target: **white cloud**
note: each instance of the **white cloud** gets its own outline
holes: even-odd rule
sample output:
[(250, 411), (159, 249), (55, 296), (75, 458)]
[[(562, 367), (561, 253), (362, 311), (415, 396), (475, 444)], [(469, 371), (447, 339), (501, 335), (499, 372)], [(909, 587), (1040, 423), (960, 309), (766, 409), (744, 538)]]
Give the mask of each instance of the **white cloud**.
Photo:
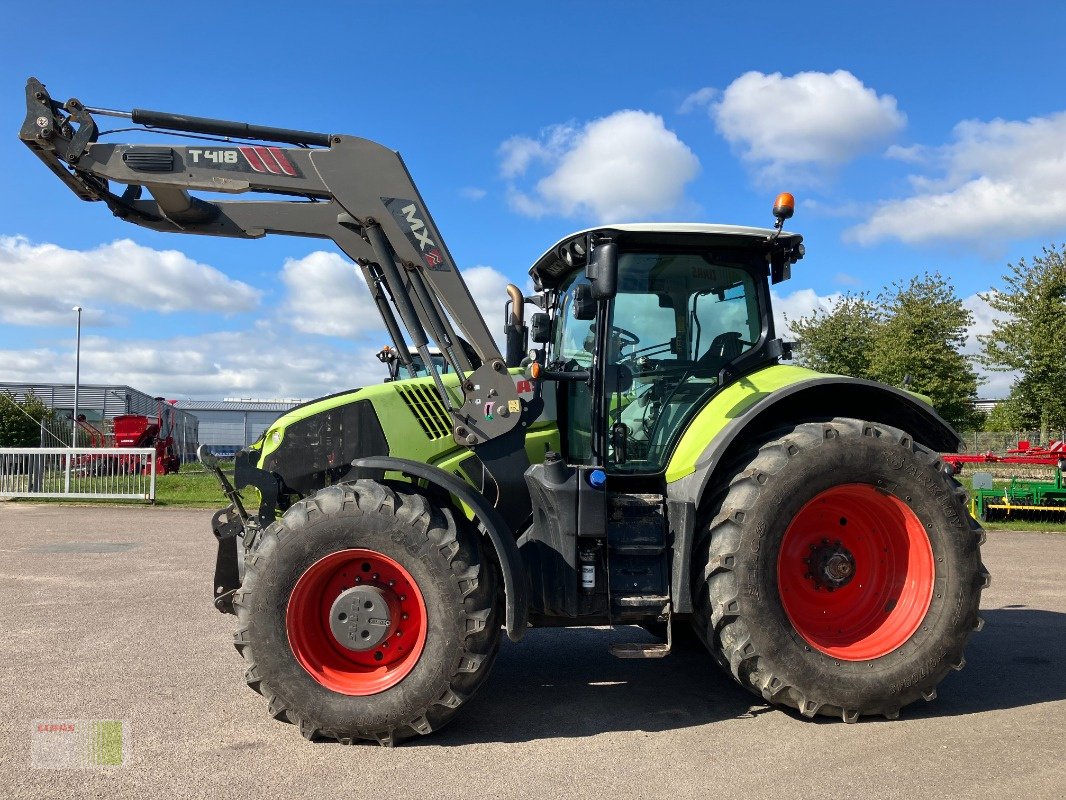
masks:
[(286, 260), (281, 270), (281, 279), (288, 291), (283, 305), (287, 321), (299, 332), (328, 336), (353, 337), (383, 327), (377, 310), (360, 270), (354, 263), (336, 253), (327, 251), (316, 251), (302, 258)]
[[(234, 332), (217, 332), (160, 339), (127, 340), (100, 336), (83, 337), (81, 353), (81, 380), (86, 383), (125, 383), (148, 393), (174, 397), (291, 397), (312, 398), (344, 389), (382, 381), (386, 371), (373, 355), (376, 348), (363, 348), (351, 352), (276, 330), (276, 326), (262, 325), (249, 330)], [(8, 381), (55, 381), (60, 370), (73, 374), (74, 349), (39, 348), (24, 350), (0, 350), (0, 372)]]
[(865, 245), (891, 238), (912, 244), (956, 240), (1000, 240), (1018, 237), (1062, 234), (1066, 217), (1066, 112), (1021, 121), (995, 120), (988, 122), (964, 121), (954, 127), (952, 142), (926, 155), (940, 170), (940, 175), (911, 175), (912, 196), (882, 203), (867, 220), (846, 232), (848, 239)]
[(500, 147), (501, 175), (510, 179), (522, 177), (535, 162), (547, 165), (552, 171), (537, 181), (531, 192), (512, 187), (508, 193), (512, 208), (522, 214), (537, 217), (549, 214), (565, 216), (590, 215), (600, 221), (622, 221), (668, 213), (683, 201), (685, 186), (700, 172), (699, 160), (675, 133), (667, 129), (661, 116), (641, 111), (623, 110), (588, 123), (579, 129), (572, 125), (555, 126), (544, 131), (538, 140), (515, 136)]
[[(89, 333), (82, 335), (81, 378), (86, 383), (125, 383), (154, 395), (207, 397), (313, 397), (382, 380), (386, 373), (374, 354), (388, 339), (359, 269), (337, 253), (317, 250), (302, 258), (286, 260), (278, 274), (286, 291), (281, 304), (247, 330), (202, 332), (163, 338), (127, 338)], [(6, 341), (0, 344), (0, 376), (9, 381), (55, 381), (74, 374), (74, 343), (65, 330), (60, 342), (19, 348)], [(2, 281), (18, 268), (26, 278), (24, 263), (31, 256), (40, 258), (48, 269), (93, 267), (110, 263), (99, 251), (114, 253), (112, 246), (87, 253), (65, 251), (52, 245), (30, 245), (22, 239), (0, 240)], [(494, 334), (500, 337), (506, 277), (489, 266), (480, 265), (463, 270), (470, 290)], [(165, 259), (210, 280), (230, 280), (176, 253), (167, 253)], [(128, 243), (116, 243), (117, 252), (131, 254), (126, 266), (140, 258), (148, 264), (157, 252)], [(170, 287), (145, 287), (144, 296), (163, 305), (177, 306)], [(64, 326), (73, 318), (67, 299), (57, 311)], [(134, 262), (135, 271), (145, 268)], [(124, 286), (115, 290), (123, 296)]]
[(787, 320), (793, 320), (810, 315), (816, 310), (828, 311), (841, 296), (840, 292), (827, 295), (819, 295), (812, 289), (799, 289), (787, 295), (781, 295), (775, 290), (771, 290), (771, 299), (774, 311), (775, 330), (779, 336), (789, 337), (793, 335)]
[(838, 70), (832, 73), (802, 72), (790, 77), (777, 73), (748, 72), (733, 81), (709, 109), (719, 131), (764, 178), (777, 178), (786, 173), (795, 178), (798, 167), (811, 170), (806, 177), (814, 177), (813, 169), (838, 166), (879, 145), (901, 130), (906, 125), (906, 117), (897, 107), (896, 99), (890, 95), (879, 95), (848, 71)]
[[(988, 305), (977, 293), (963, 299), (963, 306), (973, 314), (973, 323), (969, 329), (966, 342), (963, 348), (964, 353), (971, 356), (981, 353), (983, 348), (977, 336), (990, 334), (993, 329), (993, 322), (1003, 317)], [(1020, 376), (1014, 372), (997, 372), (991, 371), (974, 362), (975, 369), (983, 382), (978, 391), (979, 397), (991, 399), (1004, 399), (1009, 395), (1012, 385)]]
[(460, 196), (467, 200), (477, 201), (483, 199), (487, 194), (487, 190), (479, 187), (470, 186), (461, 188), (459, 191)]
[(72, 318), (71, 306), (78, 304), (85, 307), (83, 322), (94, 325), (107, 324), (104, 308), (125, 307), (165, 312), (190, 311), (240, 312), (254, 309), (258, 304), (261, 292), (175, 250), (157, 250), (139, 245), (128, 239), (120, 240), (88, 250), (71, 250), (52, 244), (36, 244), (23, 237), (0, 236), (0, 321), (20, 325), (68, 324)]
[(503, 322), (503, 311), (507, 298), (505, 287), (510, 282), (508, 278), (490, 266), (480, 265), (463, 269), (462, 272), (471, 294), (481, 313), (490, 331), (498, 340), (502, 340)]
[[(280, 278), (288, 291), (282, 306), (286, 322), (298, 332), (351, 339), (368, 336), (386, 337), (382, 323), (359, 268), (338, 254), (326, 251), (317, 251), (299, 259), (288, 259), (283, 266)], [(465, 281), (491, 332), (499, 338), (502, 330), (503, 306), (506, 299), (505, 287), (509, 280), (501, 273), (489, 266), (478, 265), (461, 270)]]
[(687, 96), (682, 102), (678, 110), (682, 114), (686, 114), (701, 108), (708, 108), (711, 104), (719, 95), (719, 91), (713, 87), (704, 87)]

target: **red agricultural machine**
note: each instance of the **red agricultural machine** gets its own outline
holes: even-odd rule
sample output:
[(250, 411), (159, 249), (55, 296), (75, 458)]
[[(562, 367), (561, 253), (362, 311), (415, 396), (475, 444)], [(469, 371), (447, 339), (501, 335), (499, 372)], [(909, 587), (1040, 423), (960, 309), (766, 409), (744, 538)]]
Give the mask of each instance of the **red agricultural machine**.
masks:
[[(138, 449), (153, 448), (156, 474), (163, 475), (179, 472), (180, 460), (173, 434), (175, 414), (174, 404), (165, 402), (162, 398), (156, 398), (157, 406), (155, 418), (137, 414), (120, 415), (114, 418), (112, 433), (108, 436), (79, 416), (78, 425), (89, 434), (91, 447), (101, 447)], [(148, 474), (151, 469), (150, 464), (142, 460), (140, 454), (127, 454), (91, 454), (83, 457), (78, 465), (91, 474), (108, 475), (143, 473)]]
[(951, 453), (942, 455), (943, 460), (952, 466), (955, 474), (959, 474), (966, 463), (992, 464), (990, 463), (1035, 466), (1050, 466), (1066, 469), (1066, 442), (1052, 440), (1046, 447), (1034, 446), (1027, 440), (1020, 440), (1015, 448), (1008, 449), (1005, 455), (1001, 456), (992, 452), (973, 454)]

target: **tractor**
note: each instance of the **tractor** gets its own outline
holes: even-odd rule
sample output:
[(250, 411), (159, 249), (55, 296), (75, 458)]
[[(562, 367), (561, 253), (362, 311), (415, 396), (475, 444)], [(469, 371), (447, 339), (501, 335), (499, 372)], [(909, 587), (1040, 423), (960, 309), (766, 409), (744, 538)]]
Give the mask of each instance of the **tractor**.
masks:
[[(399, 379), (311, 401), (286, 413), (235, 458), (233, 481), (215, 469), (229, 505), (215, 513), (214, 606), (237, 617), (234, 644), (244, 660), (244, 678), (275, 719), (294, 724), (305, 737), (392, 744), (441, 729), (485, 682), (505, 634), (516, 643), (534, 626), (641, 626), (662, 634), (610, 645), (618, 658), (660, 658), (670, 653), (676, 631), (690, 630), (736, 683), (770, 704), (853, 723), (866, 714), (895, 719), (910, 702), (933, 699), (941, 679), (962, 665), (988, 575), (980, 560), (983, 531), (967, 510), (966, 494), (938, 454), (959, 449), (959, 437), (922, 396), (874, 382), (814, 372), (790, 363), (793, 348), (775, 330), (770, 294), (805, 254), (801, 235), (784, 229), (795, 203), (786, 193), (775, 202), (773, 228), (678, 222), (599, 225), (564, 236), (530, 266), (531, 295), (509, 285), (501, 349), (486, 323), (398, 153), (367, 139), (139, 109), (121, 111), (53, 100), (42, 83), (29, 79), (21, 139), (80, 199), (102, 203), (121, 219), (154, 231), (254, 239), (275, 234), (329, 239), (352, 260), (367, 284), (392, 344)], [(118, 144), (101, 141), (98, 116), (124, 117), (123, 127), (198, 137), (203, 143)]]

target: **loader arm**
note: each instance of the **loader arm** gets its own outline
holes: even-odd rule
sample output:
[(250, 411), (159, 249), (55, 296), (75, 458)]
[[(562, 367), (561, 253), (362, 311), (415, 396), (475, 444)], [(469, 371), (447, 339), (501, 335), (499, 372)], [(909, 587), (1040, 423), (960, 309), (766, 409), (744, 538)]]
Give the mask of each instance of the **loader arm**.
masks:
[[(465, 446), (483, 445), (523, 427), (532, 392), (519, 393), (502, 355), (399, 154), (372, 141), (351, 136), (292, 130), (143, 110), (123, 112), (87, 107), (74, 98), (62, 104), (52, 99), (41, 82), (30, 77), (26, 89), (27, 114), (19, 137), (82, 200), (104, 202), (118, 218), (156, 231), (254, 239), (270, 234), (330, 239), (358, 265), (399, 354), (408, 353), (396, 316), (433, 374), (441, 397), (452, 418), (454, 440)], [(103, 143), (95, 116), (122, 116), (153, 131), (200, 134), (208, 143), (195, 145)], [(433, 369), (427, 346), (432, 340), (459, 375), (463, 398), (454, 398)], [(217, 199), (217, 195), (277, 195), (278, 199)], [(522, 450), (521, 435), (505, 450)], [(125, 185), (121, 192), (112, 191), (112, 183)], [(287, 148), (262, 142), (287, 142)]]

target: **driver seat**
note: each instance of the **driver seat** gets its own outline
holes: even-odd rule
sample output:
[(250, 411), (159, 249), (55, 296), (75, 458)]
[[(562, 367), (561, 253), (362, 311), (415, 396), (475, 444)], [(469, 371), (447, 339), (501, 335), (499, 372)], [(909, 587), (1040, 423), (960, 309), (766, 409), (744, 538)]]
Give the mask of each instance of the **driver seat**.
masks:
[(744, 350), (740, 332), (728, 331), (715, 336), (708, 349), (697, 361), (693, 373), (696, 377), (703, 378), (716, 377), (722, 368), (740, 356)]

